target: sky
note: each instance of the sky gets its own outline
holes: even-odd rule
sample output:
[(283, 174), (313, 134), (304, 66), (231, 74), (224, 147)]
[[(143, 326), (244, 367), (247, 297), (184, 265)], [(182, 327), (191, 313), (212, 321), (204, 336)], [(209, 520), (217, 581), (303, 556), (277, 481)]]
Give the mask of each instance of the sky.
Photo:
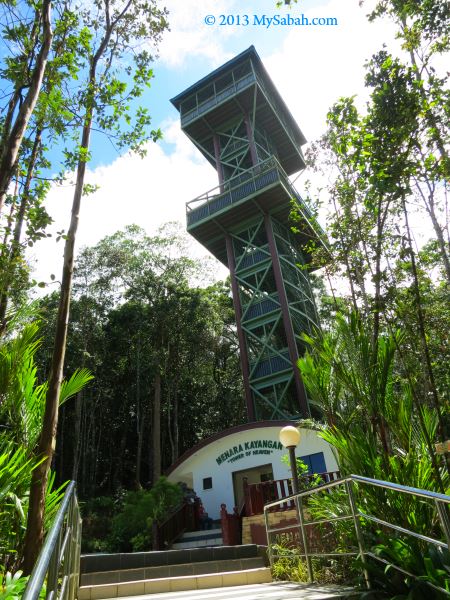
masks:
[[(144, 99), (152, 116), (152, 124), (163, 131), (163, 141), (149, 144), (147, 156), (143, 159), (129, 153), (119, 156), (107, 140), (95, 139), (92, 161), (88, 169), (86, 182), (100, 186), (96, 193), (83, 198), (76, 250), (91, 245), (129, 224), (139, 224), (150, 234), (165, 222), (175, 220), (185, 224), (185, 204), (218, 184), (217, 174), (182, 132), (179, 123), (179, 116), (170, 99), (228, 60), (253, 44), (279, 91), (309, 142), (314, 141), (325, 131), (327, 111), (339, 97), (356, 95), (358, 103), (363, 109), (368, 93), (364, 86), (364, 62), (386, 42), (395, 45), (392, 25), (386, 21), (368, 22), (369, 3), (359, 7), (359, 0), (301, 0), (291, 8), (276, 9), (274, 0), (167, 0), (170, 29), (163, 39), (155, 65), (152, 85)], [(39, 281), (50, 282), (51, 273), (59, 280), (62, 268), (63, 244), (53, 236), (34, 245), (29, 258), (35, 262), (34, 277)], [(52, 187), (45, 207), (54, 220), (50, 233), (68, 229), (73, 189), (69, 184)], [(338, 25), (309, 27), (273, 25), (269, 27), (254, 25), (263, 15), (300, 18), (302, 14), (310, 20), (316, 17), (335, 17)], [(195, 256), (204, 256), (206, 251), (193, 240), (191, 253)], [(249, 26), (237, 25), (237, 16), (242, 24), (248, 15)], [(302, 193), (302, 174), (295, 186)], [(224, 269), (217, 269), (215, 275), (222, 277), (226, 274)], [(227, 19), (235, 25), (219, 25)], [(212, 18), (217, 22), (213, 25), (207, 24)]]

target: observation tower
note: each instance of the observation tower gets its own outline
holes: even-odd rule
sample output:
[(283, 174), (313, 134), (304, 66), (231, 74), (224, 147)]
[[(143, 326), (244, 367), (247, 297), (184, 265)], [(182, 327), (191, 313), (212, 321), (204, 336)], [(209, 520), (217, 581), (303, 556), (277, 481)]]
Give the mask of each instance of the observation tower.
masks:
[[(308, 273), (311, 257), (306, 249), (309, 242), (326, 245), (324, 234), (308, 207), (290, 182), (288, 177), (306, 167), (301, 147), (306, 141), (301, 131), (267, 73), (255, 48), (252, 46), (175, 97), (171, 101), (180, 113), (182, 130), (217, 171), (219, 184), (216, 188), (187, 203), (187, 231), (229, 269), (230, 273), (246, 402), (249, 421), (304, 418), (310, 415), (307, 396), (296, 363), (305, 350), (301, 335), (310, 332), (318, 326), (318, 318)], [(289, 217), (293, 203), (301, 215), (301, 223), (296, 223), (297, 233), (292, 232)]]

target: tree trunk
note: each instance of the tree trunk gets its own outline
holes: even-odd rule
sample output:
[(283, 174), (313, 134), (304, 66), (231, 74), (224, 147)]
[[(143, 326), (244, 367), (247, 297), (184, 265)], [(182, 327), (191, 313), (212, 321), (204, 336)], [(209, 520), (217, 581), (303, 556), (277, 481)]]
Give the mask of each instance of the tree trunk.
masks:
[(173, 416), (173, 425), (174, 447), (174, 453), (172, 458), (172, 462), (174, 462), (178, 459), (179, 453), (179, 428), (178, 423), (179, 409), (178, 394), (178, 390), (176, 390), (174, 395)]
[(421, 190), (419, 185), (417, 187), (420, 192), (426, 208), (432, 222), (438, 244), (439, 251), (443, 262), (448, 283), (450, 284), (450, 265), (449, 248), (445, 241), (444, 236), (436, 215), (434, 198), (433, 198), (431, 193), (427, 201)]
[(167, 388), (165, 399), (167, 410), (167, 426), (168, 436), (171, 452), (172, 462), (174, 462), (175, 447), (174, 442), (172, 431), (172, 417), (171, 412), (172, 414), (171, 399), (171, 387), (169, 382)]
[(140, 349), (140, 335), (138, 335), (136, 358), (136, 427), (138, 440), (136, 454), (136, 464), (135, 487), (138, 490), (142, 489), (141, 480), (142, 457), (143, 437), (144, 436), (145, 412), (142, 408), (141, 404), (140, 381), (141, 372)]
[(43, 0), (42, 11), (43, 33), (43, 42), (38, 55), (36, 61), (30, 81), (30, 85), (27, 93), (19, 109), (15, 122), (8, 135), (1, 152), (0, 169), (0, 214), (1, 214), (11, 179), (14, 172), (20, 149), (25, 132), (39, 96), (40, 91), (47, 64), (48, 56), (53, 38), (53, 34), (51, 26), (51, 0)]
[(142, 455), (143, 441), (145, 421), (144, 414), (141, 415), (138, 431), (137, 453), (136, 460), (136, 475), (135, 486), (138, 491), (142, 489), (141, 479), (142, 461)]
[[(33, 472), (31, 484), (24, 557), (24, 574), (30, 574), (43, 542), (43, 525), (45, 493), (48, 475), (55, 446), (58, 415), (58, 405), (64, 365), (73, 274), (75, 242), (78, 226), (82, 193), (86, 168), (86, 158), (82, 155), (77, 164), (77, 174), (72, 207), (71, 220), (64, 248), (64, 257), (62, 279), (56, 326), (55, 338), (43, 424), (37, 455), (46, 457), (45, 461), (40, 464)], [(80, 147), (87, 152), (89, 148), (91, 130), (94, 107), (93, 99), (88, 96)], [(93, 94), (95, 89), (96, 63), (94, 59), (90, 71), (89, 86)]]
[[(43, 525), (46, 484), (55, 446), (60, 389), (62, 380), (66, 345), (73, 274), (75, 245), (86, 167), (86, 158), (88, 154), (95, 102), (97, 65), (108, 45), (114, 28), (118, 20), (111, 24), (109, 16), (109, 6), (106, 2), (105, 7), (108, 26), (100, 44), (90, 64), (88, 86), (80, 147), (80, 155), (77, 166), (77, 172), (70, 224), (65, 243), (63, 269), (54, 345), (43, 423), (38, 449), (37, 456), (46, 458), (33, 472), (32, 477), (24, 548), (24, 575), (30, 574), (43, 543)], [(44, 6), (50, 4), (50, 0), (44, 0)], [(122, 16), (126, 11), (126, 7), (122, 12)]]
[(72, 480), (78, 481), (79, 462), (81, 450), (81, 426), (82, 406), (82, 402), (83, 394), (81, 390), (77, 395), (75, 402), (75, 411), (74, 434), (74, 449), (73, 453), (72, 474)]
[[(85, 158), (78, 161), (76, 183), (73, 201), (70, 225), (64, 249), (64, 259), (62, 279), (51, 368), (42, 430), (37, 455), (46, 457), (45, 461), (33, 471), (28, 514), (27, 529), (25, 538), (24, 573), (30, 574), (43, 542), (43, 519), (45, 492), (47, 480), (55, 445), (58, 414), (58, 405), (64, 365), (73, 274), (75, 241), (78, 227), (80, 208), (86, 165)], [(92, 103), (87, 109), (82, 133), (81, 148), (88, 150), (89, 146), (93, 109)]]
[(155, 376), (154, 385), (153, 419), (152, 431), (153, 435), (152, 441), (153, 451), (153, 484), (158, 480), (161, 475), (161, 375), (158, 368)]
[(36, 133), (29, 161), (28, 168), (21, 201), (16, 220), (10, 254), (9, 261), (10, 266), (0, 298), (0, 336), (6, 328), (6, 314), (9, 297), (9, 292), (13, 278), (14, 272), (14, 261), (18, 258), (20, 250), (20, 243), (25, 215), (28, 204), (30, 188), (41, 143), (42, 129), (39, 129)]
[[(402, 200), (402, 204), (405, 220), (406, 230), (411, 262), (411, 266), (413, 277), (413, 285), (416, 302), (416, 307), (418, 319), (419, 333), (422, 342), (425, 359), (425, 365), (430, 385), (434, 405), (438, 419), (439, 424), (438, 428), (440, 440), (443, 442), (445, 441), (445, 426), (443, 418), (438, 394), (433, 371), (432, 364), (425, 328), (425, 317), (422, 306), (422, 301), (416, 264), (415, 255), (413, 248), (405, 199), (403, 195)], [(450, 467), (447, 462), (447, 468), (450, 474)]]

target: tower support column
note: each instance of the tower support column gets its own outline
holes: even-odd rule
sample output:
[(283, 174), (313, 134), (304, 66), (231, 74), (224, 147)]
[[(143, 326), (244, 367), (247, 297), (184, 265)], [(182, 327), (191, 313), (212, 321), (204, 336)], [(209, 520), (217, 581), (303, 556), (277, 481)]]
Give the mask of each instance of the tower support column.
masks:
[(250, 121), (249, 114), (245, 112), (244, 116), (244, 120), (246, 128), (247, 136), (249, 141), (250, 153), (252, 161), (252, 165), (255, 166), (258, 164), (258, 160), (255, 143), (254, 136)]
[(310, 416), (305, 389), (301, 379), (297, 363), (299, 357), (297, 345), (296, 345), (292, 323), (289, 312), (289, 308), (278, 253), (274, 236), (272, 222), (270, 216), (266, 213), (264, 216), (264, 220), (269, 249), (271, 255), (272, 261), (273, 272), (280, 302), (284, 327), (289, 351), (289, 355), (293, 365), (295, 386), (299, 405), (300, 413), (305, 417)]
[(240, 351), (240, 356), (241, 368), (243, 377), (244, 389), (247, 410), (248, 420), (255, 421), (255, 415), (252, 395), (249, 380), (249, 365), (245, 337), (243, 332), (241, 323), (242, 309), (236, 277), (235, 270), (235, 260), (232, 241), (230, 235), (226, 234), (225, 238), (227, 254), (228, 266), (230, 273), (233, 300)]
[(216, 168), (218, 175), (219, 180), (220, 190), (223, 191), (223, 185), (224, 181), (222, 167), (220, 160), (220, 142), (218, 134), (214, 134), (213, 137), (214, 151), (216, 163)]

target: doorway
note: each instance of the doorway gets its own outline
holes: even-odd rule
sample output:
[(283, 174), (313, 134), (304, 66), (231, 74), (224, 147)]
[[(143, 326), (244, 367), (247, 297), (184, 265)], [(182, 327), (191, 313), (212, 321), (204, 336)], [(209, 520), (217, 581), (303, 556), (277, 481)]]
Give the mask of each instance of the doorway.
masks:
[(249, 484), (259, 483), (261, 482), (273, 480), (273, 469), (272, 464), (268, 464), (233, 472), (232, 474), (234, 494), (235, 506), (240, 507), (244, 498), (244, 492), (243, 481), (246, 476)]

